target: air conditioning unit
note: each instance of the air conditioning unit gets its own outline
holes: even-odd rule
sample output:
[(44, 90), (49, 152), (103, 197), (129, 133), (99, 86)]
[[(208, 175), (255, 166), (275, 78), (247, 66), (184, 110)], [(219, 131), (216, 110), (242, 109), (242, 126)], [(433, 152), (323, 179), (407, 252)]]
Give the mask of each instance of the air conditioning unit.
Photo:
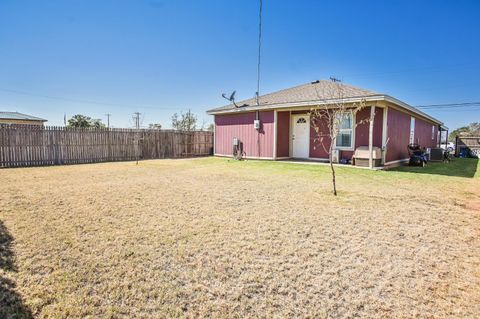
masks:
[(332, 150), (332, 162), (335, 163), (339, 163), (340, 159), (340, 150), (336, 149)]
[(260, 128), (260, 120), (254, 120), (254, 128), (257, 130), (261, 129)]

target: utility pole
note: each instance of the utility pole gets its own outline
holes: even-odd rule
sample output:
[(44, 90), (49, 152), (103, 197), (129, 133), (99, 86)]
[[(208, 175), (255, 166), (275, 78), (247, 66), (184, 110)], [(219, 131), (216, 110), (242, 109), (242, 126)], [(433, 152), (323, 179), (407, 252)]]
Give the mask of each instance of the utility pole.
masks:
[(141, 113), (139, 112), (134, 112), (133, 114), (133, 118), (137, 132), (135, 134), (135, 149), (136, 165), (138, 165), (138, 163), (140, 155), (140, 131), (139, 133), (140, 125), (140, 117)]
[(134, 112), (133, 115), (134, 113), (133, 117), (135, 128), (138, 129), (140, 128), (140, 117), (141, 113), (139, 112)]
[(107, 128), (111, 127), (110, 126), (110, 116), (113, 114), (108, 113), (104, 115), (107, 116)]
[(259, 22), (258, 51), (257, 72), (257, 90), (255, 95), (256, 99), (256, 104), (259, 105), (260, 101), (259, 102), (260, 90), (260, 76), (261, 58), (261, 54), (262, 34), (262, 0), (260, 0), (259, 3)]

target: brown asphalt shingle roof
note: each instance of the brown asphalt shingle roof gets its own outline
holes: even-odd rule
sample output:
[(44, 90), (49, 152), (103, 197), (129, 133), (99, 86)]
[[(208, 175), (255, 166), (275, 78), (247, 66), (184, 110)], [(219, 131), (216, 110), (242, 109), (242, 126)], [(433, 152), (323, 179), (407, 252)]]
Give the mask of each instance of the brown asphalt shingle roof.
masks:
[[(341, 83), (341, 96), (338, 96), (338, 88), (339, 84), (331, 81), (323, 80), (319, 80), (317, 81), (308, 83), (260, 96), (259, 99), (259, 106), (265, 106), (283, 103), (289, 103), (325, 100), (337, 98), (348, 98), (363, 97), (379, 95), (379, 93)], [(236, 102), (238, 106), (247, 108), (250, 106), (257, 106), (255, 97), (254, 98)], [(225, 111), (236, 108), (232, 103), (221, 107), (209, 110), (209, 112)]]

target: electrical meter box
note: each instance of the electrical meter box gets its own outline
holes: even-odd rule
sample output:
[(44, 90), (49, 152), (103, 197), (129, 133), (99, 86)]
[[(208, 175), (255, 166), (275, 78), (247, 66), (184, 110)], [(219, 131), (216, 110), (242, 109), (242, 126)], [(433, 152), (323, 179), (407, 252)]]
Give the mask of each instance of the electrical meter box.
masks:
[(237, 138), (233, 138), (233, 146), (238, 146), (239, 144), (239, 139)]
[(260, 128), (260, 120), (254, 120), (254, 128), (257, 130), (261, 129)]

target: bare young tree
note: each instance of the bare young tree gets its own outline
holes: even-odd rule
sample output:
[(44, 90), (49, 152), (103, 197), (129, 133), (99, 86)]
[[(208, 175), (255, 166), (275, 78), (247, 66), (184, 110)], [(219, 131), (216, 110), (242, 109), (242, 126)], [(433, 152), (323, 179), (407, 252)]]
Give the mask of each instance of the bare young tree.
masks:
[(176, 130), (185, 131), (195, 131), (197, 127), (197, 116), (194, 114), (189, 110), (185, 113), (181, 112), (179, 116), (176, 112), (172, 117), (172, 128)]
[(366, 107), (366, 102), (363, 98), (360, 102), (347, 102), (345, 94), (345, 89), (342, 83), (336, 79), (332, 79), (332, 83), (326, 86), (322, 86), (322, 92), (317, 88), (317, 84), (313, 83), (318, 97), (321, 102), (310, 110), (310, 122), (315, 134), (314, 141), (314, 148), (321, 147), (328, 155), (332, 177), (333, 194), (337, 197), (336, 176), (335, 166), (333, 164), (333, 152), (335, 149), (338, 138), (345, 138), (339, 135), (342, 128), (349, 127), (353, 131), (357, 125), (363, 124), (372, 120), (372, 115), (367, 119), (354, 123), (356, 114)]

